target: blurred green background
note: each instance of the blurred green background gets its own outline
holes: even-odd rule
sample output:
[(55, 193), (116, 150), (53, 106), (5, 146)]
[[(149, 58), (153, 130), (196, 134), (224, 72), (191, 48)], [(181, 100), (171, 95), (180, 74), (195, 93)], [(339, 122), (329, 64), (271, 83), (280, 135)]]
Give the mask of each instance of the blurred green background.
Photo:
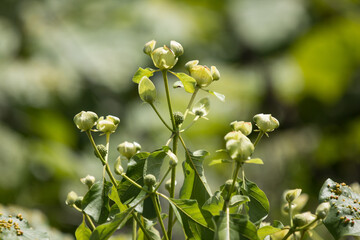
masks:
[[(206, 149), (212, 154), (207, 163), (216, 155), (215, 150), (224, 147), (223, 136), (230, 130), (229, 123), (235, 120), (251, 121), (253, 115), (260, 113), (271, 113), (281, 122), (281, 127), (259, 143), (255, 155), (263, 159), (266, 165), (246, 167), (247, 177), (258, 184), (268, 196), (272, 207), (269, 219), (283, 218), (280, 213), (281, 195), (286, 188), (301, 188), (311, 196), (306, 209), (313, 211), (317, 204), (317, 194), (323, 182), (329, 177), (336, 181), (350, 183), (359, 181), (360, 159), (360, 0), (196, 0), (165, 1), (161, 0), (77, 0), (0, 0), (0, 203), (40, 210), (48, 219), (50, 225), (64, 232), (72, 233), (82, 217), (64, 204), (66, 196), (71, 189), (83, 195), (86, 189), (78, 179), (88, 174), (101, 176), (101, 165), (94, 155), (85, 134), (79, 132), (72, 122), (73, 116), (82, 110), (92, 110), (100, 116), (109, 114), (117, 116), (122, 120), (111, 140), (110, 162), (117, 158), (116, 146), (126, 140), (139, 142), (145, 151), (151, 151), (165, 144), (169, 135), (149, 106), (142, 104), (137, 94), (137, 85), (130, 80), (138, 67), (153, 67), (149, 57), (142, 53), (143, 44), (152, 39), (157, 40), (157, 47), (175, 40), (182, 44), (185, 50), (174, 70), (184, 72), (184, 63), (197, 58), (201, 64), (218, 66), (222, 78), (209, 88), (227, 95), (225, 104), (212, 97), (209, 121), (201, 120), (184, 136), (191, 149)], [(206, 174), (214, 190), (232, 175), (229, 166), (206, 166)], [(184, 111), (190, 95), (179, 89), (172, 90), (175, 111)], [(160, 94), (157, 107), (167, 117), (160, 76), (156, 75), (154, 81)], [(58, 235), (59, 239), (71, 239), (71, 235)], [(96, 136), (98, 144), (106, 140)]]

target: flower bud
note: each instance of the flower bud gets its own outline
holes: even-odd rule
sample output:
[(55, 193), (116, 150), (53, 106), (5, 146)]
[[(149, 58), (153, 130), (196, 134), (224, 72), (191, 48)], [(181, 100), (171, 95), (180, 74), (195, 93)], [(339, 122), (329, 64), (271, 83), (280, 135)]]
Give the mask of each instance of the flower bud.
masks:
[(121, 163), (121, 159), (122, 158), (118, 157), (115, 162), (114, 168), (114, 172), (118, 175), (122, 175), (124, 171), (122, 166)]
[(110, 115), (109, 115), (105, 117), (107, 118), (101, 117), (99, 118), (97, 122), (97, 129), (102, 132), (106, 134), (108, 133), (112, 133), (116, 130), (119, 123), (120, 123), (120, 119), (117, 117)]
[(144, 184), (149, 187), (151, 187), (155, 185), (156, 183), (156, 178), (155, 176), (151, 174), (147, 174), (144, 178)]
[(254, 151), (254, 146), (250, 140), (245, 136), (244, 136), (238, 140), (230, 139), (232, 140), (227, 141), (226, 146), (226, 148), (231, 158), (238, 161), (242, 161), (246, 160), (251, 156)]
[[(171, 179), (170, 179), (166, 181), (165, 185), (165, 189), (170, 193), (171, 189)], [(175, 187), (177, 183), (175, 180)]]
[(153, 103), (156, 99), (157, 94), (155, 86), (151, 80), (147, 77), (144, 76), (140, 81), (138, 87), (138, 92), (141, 99), (145, 102), (150, 103), (148, 104), (153, 104)]
[(214, 81), (216, 81), (220, 79), (220, 73), (216, 67), (215, 66), (211, 66), (211, 72), (213, 80)]
[(94, 184), (95, 180), (95, 177), (90, 175), (88, 175), (85, 177), (80, 179), (80, 181), (84, 184), (88, 186), (88, 188), (92, 188), (90, 187)]
[(252, 126), (251, 122), (238, 121), (234, 121), (230, 124), (232, 128), (235, 131), (240, 131), (246, 136), (248, 136), (252, 131)]
[(98, 117), (96, 113), (89, 111), (81, 111), (81, 112), (75, 115), (73, 120), (78, 129), (79, 129), (82, 131), (87, 131), (91, 129), (96, 123), (98, 119)]
[(183, 123), (184, 119), (184, 115), (180, 112), (174, 112), (174, 117), (176, 126), (178, 126)]
[(75, 206), (81, 209), (82, 208), (82, 204), (83, 196), (78, 196), (75, 202)]
[(300, 196), (302, 189), (294, 189), (290, 190), (287, 190), (285, 193), (285, 200), (290, 203), (292, 202)]
[[(289, 203), (285, 203), (282, 208), (282, 212), (288, 214), (289, 212), (289, 205), (290, 207)], [(292, 203), (291, 204), (291, 208), (294, 209), (298, 206), (297, 205)]]
[(198, 86), (201, 87), (205, 87), (209, 85), (210, 85), (213, 80), (213, 78), (210, 70), (208, 67), (200, 65), (197, 65), (190, 68), (190, 76), (194, 78), (196, 81)]
[(150, 56), (154, 49), (156, 44), (156, 41), (154, 40), (152, 40), (150, 41), (145, 44), (143, 49), (144, 53)]
[(65, 203), (70, 206), (73, 206), (75, 204), (76, 200), (78, 197), (78, 195), (73, 191), (72, 191), (68, 193)]
[(101, 144), (96, 146), (98, 151), (99, 151), (99, 152), (101, 156), (101, 157), (99, 156), (96, 150), (94, 150), (94, 153), (97, 158), (101, 159), (102, 156), (103, 160), (107, 154), (107, 151), (106, 146), (105, 146)]
[(322, 203), (318, 206), (316, 210), (316, 214), (319, 219), (324, 219), (327, 215), (330, 209), (330, 203), (328, 202), (324, 202)]
[[(230, 191), (230, 189), (233, 183), (233, 179), (230, 179), (226, 181), (225, 184), (225, 189), (226, 191)], [(237, 189), (239, 186), (238, 182), (235, 182), (234, 188), (233, 191)]]
[(173, 167), (177, 166), (178, 163), (178, 159), (176, 155), (171, 151), (167, 151), (167, 155), (168, 155), (170, 159), (169, 163), (170, 167)]
[(275, 118), (270, 115), (272, 114), (258, 114), (254, 116), (253, 119), (260, 131), (267, 132), (271, 132), (275, 130), (275, 129), (279, 127), (279, 121)]
[(151, 52), (151, 57), (155, 66), (161, 70), (166, 70), (170, 69), (174, 67), (178, 60), (177, 56), (174, 54), (173, 50), (170, 49), (166, 46), (162, 47), (160, 47)]
[(178, 57), (182, 55), (183, 55), (184, 51), (184, 50), (181, 44), (175, 41), (171, 41), (170, 43), (170, 47), (171, 49), (174, 53), (176, 57)]
[(188, 62), (185, 64), (185, 68), (190, 74), (190, 68), (191, 70), (194, 66), (198, 65), (199, 61), (197, 60), (193, 60)]
[(234, 140), (238, 140), (244, 136), (245, 136), (242, 132), (238, 131), (233, 131), (228, 133), (227, 133), (224, 138), (226, 142), (227, 141), (228, 141), (232, 139)]
[(317, 219), (317, 216), (313, 214), (310, 212), (303, 212), (305, 213), (296, 214), (293, 218), (293, 220), (294, 226), (298, 227), (305, 226), (305, 225), (310, 223)]
[(117, 149), (121, 155), (125, 156), (128, 160), (129, 159), (134, 155), (141, 150), (141, 145), (136, 142), (131, 143), (126, 141), (118, 145)]

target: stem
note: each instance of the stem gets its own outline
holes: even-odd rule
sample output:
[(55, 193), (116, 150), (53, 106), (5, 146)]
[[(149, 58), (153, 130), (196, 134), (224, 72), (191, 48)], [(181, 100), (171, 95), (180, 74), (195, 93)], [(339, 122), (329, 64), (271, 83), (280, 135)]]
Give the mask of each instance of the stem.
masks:
[(165, 126), (167, 128), (171, 131), (173, 131), (171, 128), (165, 121), (161, 116), (160, 114), (153, 103), (149, 103), (150, 105), (153, 109), (159, 118)]
[(265, 132), (260, 130), (260, 131), (253, 145), (254, 145), (255, 148), (256, 146), (260, 140), (263, 136)]
[(184, 122), (186, 118), (190, 109), (191, 108), (197, 94), (200, 88), (198, 87), (196, 87), (194, 92), (193, 93), (191, 98), (185, 111), (184, 116)]
[(174, 133), (173, 133), (168, 140), (166, 144), (166, 146), (169, 146), (170, 142), (171, 142), (175, 135)]
[(190, 124), (185, 128), (180, 131), (181, 132), (183, 132), (189, 129), (199, 118), (199, 116), (196, 116)]
[(164, 224), (162, 219), (161, 216), (160, 210), (158, 202), (155, 197), (156, 196), (153, 192), (153, 194), (151, 194), (151, 198), (155, 207), (156, 212), (162, 231), (164, 236), (166, 240), (169, 240)]
[(148, 193), (150, 193), (150, 191), (146, 189), (145, 189), (129, 177), (124, 173), (121, 175), (123, 177), (130, 182), (135, 186), (140, 189)]
[(289, 236), (297, 231), (299, 231), (304, 230), (308, 228), (319, 220), (317, 217), (316, 219), (315, 219), (311, 222), (303, 226), (296, 228), (293, 227), (289, 229), (289, 231), (284, 237), (282, 240), (286, 240)]
[[(175, 190), (176, 174), (176, 166), (173, 166), (171, 170), (171, 183), (170, 194), (170, 198), (174, 198), (175, 194)], [(172, 238), (172, 233), (173, 223), (174, 213), (172, 208), (169, 204), (169, 208), (168, 229), (168, 234), (167, 232), (168, 237)], [(177, 145), (179, 137), (179, 132), (176, 132), (174, 137), (173, 144), (173, 152), (176, 156), (177, 152)]]
[(156, 192), (159, 188), (167, 176), (171, 170), (173, 168), (169, 167), (167, 171), (161, 180), (158, 185), (155, 189), (154, 192)]
[(241, 165), (237, 160), (236, 162), (236, 167), (233, 173), (233, 179), (232, 184), (229, 190), (223, 206), (223, 211), (225, 212), (226, 210), (229, 206), (229, 204), (232, 192), (233, 192), (234, 188), (237, 178), (239, 171), (241, 167)]
[[(104, 159), (106, 164), (108, 163), (109, 147), (110, 137), (110, 133), (106, 133), (106, 152), (105, 159)], [(103, 179), (105, 180), (106, 165), (104, 165), (103, 172)], [(105, 181), (104, 182), (105, 184)]]
[(292, 209), (292, 205), (291, 202), (288, 202), (289, 208), (289, 215), (290, 223), (290, 227), (293, 227), (292, 210), (294, 209)]
[(97, 155), (98, 156), (99, 156), (102, 163), (102, 164), (106, 166), (105, 169), (109, 176), (112, 183), (116, 188), (118, 187), (118, 183), (117, 182), (113, 175), (107, 162), (101, 155), (91, 134), (91, 132), (90, 130), (86, 131), (86, 132), (91, 143)]
[(136, 240), (137, 232), (137, 222), (135, 218), (136, 214), (137, 213), (132, 212), (133, 219), (132, 232), (132, 240)]
[(151, 240), (149, 239), (151, 239), (151, 237), (145, 227), (143, 226), (141, 221), (138, 217), (136, 213), (132, 212), (132, 215), (134, 219), (138, 224), (139, 226), (142, 230), (147, 239)]
[(75, 209), (83, 214), (83, 219), (86, 218), (86, 219), (90, 225), (93, 232), (94, 229), (95, 230), (96, 227), (95, 226), (90, 217), (82, 210), (75, 205), (72, 206), (75, 208)]
[(164, 81), (166, 95), (169, 111), (170, 117), (172, 124), (173, 128), (173, 132), (176, 128), (175, 119), (173, 113), (171, 101), (169, 89), (168, 82), (167, 74), (167, 70), (163, 70), (162, 72)]

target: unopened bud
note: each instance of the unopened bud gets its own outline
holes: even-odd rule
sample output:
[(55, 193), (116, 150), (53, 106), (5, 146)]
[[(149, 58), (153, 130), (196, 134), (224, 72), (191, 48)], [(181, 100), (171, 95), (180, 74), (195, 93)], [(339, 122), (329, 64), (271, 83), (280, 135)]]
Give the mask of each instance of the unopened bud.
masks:
[(234, 121), (230, 123), (231, 126), (234, 131), (240, 131), (246, 136), (248, 136), (252, 131), (252, 126), (251, 122), (238, 121)]
[(305, 225), (310, 223), (317, 219), (317, 216), (313, 214), (310, 212), (306, 212), (304, 213), (296, 214), (293, 218), (293, 220), (294, 226), (298, 227), (305, 226)]
[(73, 206), (75, 203), (78, 197), (79, 196), (75, 193), (77, 192), (72, 191), (68, 193), (65, 203), (70, 206)]
[(178, 60), (178, 59), (174, 52), (166, 46), (162, 47), (160, 47), (151, 52), (151, 57), (155, 66), (161, 70), (166, 70), (170, 69), (174, 67)]
[(193, 60), (188, 62), (185, 64), (185, 68), (190, 74), (190, 70), (195, 66), (198, 65), (199, 61), (197, 60)]
[(141, 150), (141, 145), (136, 142), (131, 143), (126, 141), (118, 145), (117, 149), (121, 155), (125, 156), (128, 160), (129, 159), (133, 156), (138, 152)]
[[(165, 186), (165, 188), (170, 194), (171, 190), (171, 179), (170, 179), (166, 181)], [(175, 180), (175, 187), (177, 183)]]
[(316, 210), (316, 214), (319, 219), (324, 219), (327, 215), (330, 209), (330, 207), (331, 207), (329, 202), (324, 202), (322, 203), (318, 206)]
[(152, 40), (150, 41), (145, 44), (143, 49), (144, 53), (150, 56), (154, 49), (156, 44), (156, 41), (154, 40)]
[(141, 99), (145, 102), (150, 103), (148, 104), (153, 104), (156, 99), (157, 95), (156, 88), (152, 81), (147, 77), (145, 75), (140, 81), (138, 87), (138, 92)]
[(144, 178), (144, 184), (149, 187), (151, 187), (155, 185), (156, 183), (156, 178), (155, 176), (151, 174), (147, 174)]
[[(233, 179), (230, 179), (226, 181), (225, 184), (225, 189), (226, 191), (230, 191), (231, 187), (233, 183)], [(239, 186), (238, 182), (235, 182), (234, 188), (233, 191), (237, 189)]]
[(175, 41), (171, 41), (170, 43), (170, 47), (171, 49), (174, 53), (176, 57), (178, 57), (182, 55), (183, 55), (184, 51), (184, 50), (181, 44)]
[(245, 136), (244, 136), (238, 140), (234, 140), (232, 139), (226, 142), (226, 148), (231, 158), (237, 161), (242, 161), (246, 160), (253, 154), (254, 150), (254, 146), (250, 140)]
[(174, 112), (174, 117), (176, 126), (178, 126), (183, 123), (184, 119), (184, 115), (180, 112)]
[(174, 167), (177, 166), (178, 160), (177, 156), (171, 151), (167, 151), (167, 155), (168, 155), (170, 159), (169, 163), (170, 167)]
[(267, 132), (271, 132), (275, 130), (275, 129), (279, 127), (279, 121), (275, 118), (270, 115), (272, 114), (258, 114), (254, 116), (253, 119), (260, 131)]
[(84, 184), (88, 186), (88, 188), (92, 188), (91, 187), (95, 182), (95, 177), (90, 175), (88, 175), (85, 177), (80, 179), (80, 181)]
[(122, 166), (121, 163), (121, 159), (122, 158), (118, 157), (115, 162), (114, 168), (114, 172), (118, 175), (122, 175), (124, 171)]
[(96, 146), (98, 151), (99, 151), (99, 152), (101, 156), (101, 157), (99, 156), (96, 150), (94, 150), (94, 153), (97, 158), (101, 159), (102, 156), (103, 160), (107, 154), (107, 151), (106, 146), (105, 146), (101, 144)]
[(81, 209), (82, 208), (82, 204), (83, 196), (78, 196), (75, 202), (75, 206)]
[(242, 132), (238, 131), (234, 131), (227, 133), (224, 138), (226, 140), (224, 141), (235, 140), (239, 140), (245, 135)]
[(216, 81), (220, 79), (220, 73), (216, 67), (215, 66), (211, 66), (211, 72), (213, 80), (214, 81)]
[(89, 111), (81, 111), (81, 112), (75, 115), (73, 120), (78, 129), (79, 129), (82, 131), (87, 131), (91, 129), (96, 123), (98, 119), (98, 117), (96, 113)]
[(302, 189), (294, 189), (290, 190), (287, 190), (285, 193), (285, 200), (290, 203), (292, 202), (300, 196)]
[(101, 117), (99, 118), (97, 122), (97, 129), (102, 132), (105, 133), (112, 133), (116, 130), (119, 123), (120, 123), (120, 119), (118, 117), (110, 115), (109, 115), (105, 117), (107, 118)]

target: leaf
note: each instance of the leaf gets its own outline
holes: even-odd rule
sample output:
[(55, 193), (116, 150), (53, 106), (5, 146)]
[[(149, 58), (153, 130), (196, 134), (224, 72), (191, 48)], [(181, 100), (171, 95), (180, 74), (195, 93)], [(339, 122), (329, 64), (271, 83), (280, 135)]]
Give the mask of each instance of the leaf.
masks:
[(109, 197), (108, 197), (112, 184), (109, 182), (105, 182), (99, 181), (95, 183), (94, 183), (84, 197), (82, 201), (82, 209), (83, 211), (94, 219), (96, 223), (100, 224), (103, 223), (107, 220), (110, 211), (109, 202)]
[(211, 196), (211, 191), (204, 174), (203, 163), (205, 156), (210, 154), (204, 150), (200, 150), (193, 152), (187, 149), (186, 152), (186, 161), (183, 162), (184, 180), (183, 186), (180, 191), (180, 199), (194, 199), (198, 201), (199, 205), (203, 205)]
[(196, 81), (195, 79), (188, 75), (184, 73), (178, 73), (170, 72), (174, 75), (181, 81), (186, 92), (191, 93), (193, 93), (195, 91)]
[(140, 227), (139, 232), (137, 240), (161, 240), (160, 234), (158, 230), (154, 227), (155, 223), (154, 222), (143, 217), (142, 216), (143, 221), (142, 221), (146, 231), (151, 238), (151, 239), (146, 238), (146, 237)]
[(215, 240), (236, 240), (245, 239), (258, 240), (257, 231), (256, 226), (248, 220), (248, 217), (243, 215), (233, 215), (228, 212), (224, 212), (222, 211), (219, 216), (215, 216), (214, 219), (216, 223)]
[(111, 221), (100, 225), (96, 227), (96, 228), (93, 232), (90, 237), (90, 240), (105, 240), (109, 239), (116, 230), (121, 228), (126, 222), (129, 218), (130, 215), (133, 210), (133, 208), (128, 208), (127, 210), (116, 215), (115, 214), (115, 218)]
[(233, 161), (229, 159), (216, 159), (212, 160), (209, 164), (209, 166), (211, 166), (223, 163), (232, 163)]
[[(360, 236), (360, 221), (359, 216), (360, 216), (358, 208), (360, 208), (359, 202), (360, 198), (360, 194), (353, 192), (351, 188), (344, 183), (337, 183), (330, 179), (327, 179), (320, 190), (319, 197), (319, 202), (329, 202), (331, 207), (326, 218), (325, 218), (323, 222), (324, 224), (336, 240), (344, 236)], [(349, 222), (345, 221), (345, 219), (349, 219)], [(344, 220), (339, 219), (344, 217)]]
[(219, 99), (220, 101), (225, 102), (225, 95), (221, 94), (217, 92), (215, 92), (211, 90), (204, 90), (206, 91)]
[(138, 87), (138, 92), (141, 99), (145, 102), (152, 104), (156, 99), (157, 94), (155, 85), (153, 83), (149, 78), (145, 77), (143, 77), (140, 81)]
[[(143, 174), (145, 162), (150, 153), (146, 152), (142, 152), (136, 154), (130, 159), (127, 170), (126, 175), (140, 185), (143, 186)], [(130, 182), (124, 178), (123, 178), (120, 183), (118, 189), (118, 193), (120, 197), (121, 202), (125, 204), (127, 204), (131, 201), (139, 194), (140, 190)]]
[(230, 202), (230, 207), (232, 207), (240, 205), (250, 201), (250, 200), (248, 196), (239, 195), (235, 195), (231, 197)]
[(151, 153), (147, 158), (145, 162), (144, 169), (144, 176), (148, 174), (151, 174), (155, 176), (157, 180), (160, 180), (160, 172), (163, 162), (164, 158), (167, 156), (167, 152), (169, 149), (169, 148), (165, 146), (164, 148), (157, 150)]
[(89, 240), (90, 238), (91, 233), (92, 233), (90, 229), (87, 226), (84, 219), (83, 220), (82, 222), (76, 230), (75, 232), (76, 240)]
[(144, 68), (139, 67), (139, 69), (137, 71), (134, 75), (132, 79), (132, 81), (138, 84), (144, 76), (147, 77), (152, 77), (154, 73), (156, 71), (150, 68), (142, 69)]
[(262, 160), (259, 158), (254, 158), (256, 159), (250, 159), (243, 162), (247, 163), (254, 164), (259, 164), (260, 165), (264, 164)]
[(224, 200), (222, 196), (221, 195), (220, 191), (216, 191), (213, 196), (212, 196), (206, 201), (202, 207), (202, 209), (207, 211), (211, 213), (213, 217), (214, 216), (219, 215), (221, 210), (222, 210), (224, 204)]
[(121, 212), (126, 210), (127, 208), (120, 200), (120, 198), (117, 191), (116, 187), (113, 185), (111, 189), (111, 191), (109, 195), (109, 197), (112, 201), (116, 202), (115, 203), (118, 207), (120, 211)]
[(267, 236), (273, 234), (282, 230), (282, 229), (271, 226), (266, 226), (259, 228), (257, 233), (259, 238), (261, 240), (262, 240)]
[(245, 183), (244, 185), (242, 181), (240, 181), (241, 189), (242, 194), (249, 197), (250, 198), (250, 202), (248, 204), (250, 221), (255, 223), (259, 222), (265, 218), (268, 214), (270, 209), (269, 202), (264, 192), (254, 183), (247, 179), (245, 179)]

